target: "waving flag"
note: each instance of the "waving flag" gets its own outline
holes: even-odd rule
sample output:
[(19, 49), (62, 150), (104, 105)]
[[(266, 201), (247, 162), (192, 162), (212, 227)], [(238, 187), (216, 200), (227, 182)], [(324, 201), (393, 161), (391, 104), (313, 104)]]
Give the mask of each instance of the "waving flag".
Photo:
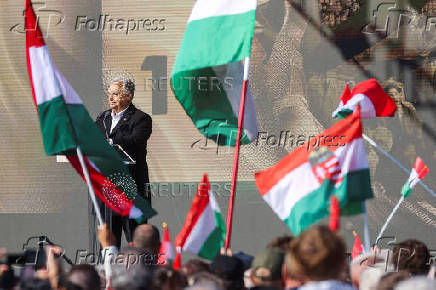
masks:
[[(199, 131), (207, 138), (212, 139), (221, 145), (227, 145), (234, 146), (236, 142), (240, 95), (243, 84), (247, 86), (247, 81), (243, 81), (243, 67), (240, 61), (250, 56), (251, 45), (254, 29), (255, 18), (256, 0), (218, 0), (214, 1), (204, 0), (198, 0), (193, 8), (175, 63), (171, 76), (171, 86), (176, 97)], [(257, 138), (258, 130), (255, 108), (250, 91), (248, 87), (243, 124), (244, 129), (241, 140), (241, 144), (246, 144)]]
[(85, 163), (89, 172), (92, 185), (97, 196), (114, 211), (123, 216), (127, 216), (140, 222), (151, 217), (156, 213), (145, 200), (138, 196), (136, 186), (126, 166), (116, 151), (109, 145), (92, 120), (78, 95), (53, 63), (37, 22), (35, 14), (30, 0), (26, 0), (25, 20), (26, 34), (26, 45), (27, 65), (34, 101), (37, 108), (45, 151), (47, 155), (64, 154), (79, 174), (84, 178), (83, 172), (75, 148), (80, 147), (84, 155)]
[(406, 198), (410, 196), (413, 187), (428, 174), (429, 170), (429, 169), (426, 165), (421, 159), (420, 157), (417, 157), (410, 175), (408, 181), (404, 184), (401, 192), (404, 197)]
[(343, 214), (349, 215), (361, 213), (362, 209), (361, 202), (373, 196), (370, 181), (370, 176), (367, 158), (362, 137), (362, 128), (359, 109), (354, 114), (339, 122), (319, 135), (311, 139), (307, 143), (293, 151), (271, 168), (255, 174), (255, 181), (259, 191), (264, 199), (278, 216), (291, 230), (296, 235), (317, 221), (328, 215), (331, 195), (337, 195)]
[(387, 94), (374, 78), (369, 80), (359, 83), (350, 91), (348, 84), (347, 84), (343, 93), (340, 99), (340, 103), (337, 109), (332, 114), (333, 117), (343, 117), (348, 116), (351, 112), (355, 111), (357, 105), (359, 104), (361, 109), (361, 118), (388, 117), (393, 117), (397, 108), (393, 99)]
[(202, 181), (199, 185), (190, 210), (187, 215), (184, 226), (178, 235), (175, 240), (175, 246), (183, 251), (191, 253), (210, 260), (214, 259), (219, 252), (224, 243), (225, 231), (225, 227), (219, 206), (215, 198), (213, 193), (210, 189), (208, 178), (206, 174), (205, 174)]

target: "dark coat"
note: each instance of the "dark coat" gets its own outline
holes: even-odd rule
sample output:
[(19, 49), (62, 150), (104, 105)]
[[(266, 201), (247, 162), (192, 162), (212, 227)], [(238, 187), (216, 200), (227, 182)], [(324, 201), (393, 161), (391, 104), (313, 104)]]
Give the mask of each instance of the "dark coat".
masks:
[(146, 160), (147, 150), (147, 142), (152, 132), (152, 120), (150, 116), (138, 109), (132, 104), (131, 104), (125, 112), (111, 133), (109, 134), (112, 122), (111, 110), (104, 111), (96, 118), (96, 123), (103, 134), (112, 140), (114, 144), (118, 144), (136, 161), (136, 165), (129, 166), (130, 171), (138, 187), (138, 193), (148, 200), (150, 199), (149, 191), (144, 189), (146, 189), (145, 185), (149, 183), (148, 168)]

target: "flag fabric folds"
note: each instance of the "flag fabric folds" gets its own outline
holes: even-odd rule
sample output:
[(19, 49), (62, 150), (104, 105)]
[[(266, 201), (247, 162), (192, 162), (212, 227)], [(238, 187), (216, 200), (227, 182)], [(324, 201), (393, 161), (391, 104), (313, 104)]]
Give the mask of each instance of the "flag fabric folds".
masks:
[(296, 235), (319, 220), (328, 215), (331, 195), (336, 195), (340, 205), (342, 214), (347, 215), (358, 214), (362, 212), (361, 203), (367, 199), (372, 198), (373, 194), (370, 183), (370, 175), (367, 158), (362, 137), (362, 127), (360, 117), (360, 111), (356, 109), (356, 112), (307, 142), (289, 154), (275, 165), (261, 172), (255, 173), (255, 181), (261, 195), (277, 215), (292, 231)]
[(408, 180), (407, 181), (403, 186), (401, 191), (402, 195), (406, 198), (410, 196), (411, 193), (414, 186), (428, 174), (429, 170), (429, 169), (426, 165), (421, 159), (420, 157), (417, 157), (410, 175)]
[[(220, 0), (214, 1), (198, 0), (192, 10), (175, 62), (171, 76), (171, 86), (176, 98), (180, 103), (197, 128), (205, 137), (213, 140), (220, 145), (234, 146), (236, 142), (240, 96), (243, 83), (243, 66), (240, 61), (250, 56), (251, 45), (254, 29), (255, 18), (256, 0)], [(246, 144), (254, 140), (258, 134), (258, 128), (255, 109), (250, 89), (248, 87), (246, 98), (241, 144)]]
[(175, 240), (175, 246), (182, 251), (191, 253), (210, 260), (214, 259), (216, 255), (218, 255), (224, 243), (225, 233), (225, 226), (219, 206), (214, 196), (214, 194), (210, 189), (208, 178), (206, 174), (205, 174), (202, 181), (199, 185), (191, 206), (190, 210), (187, 215), (185, 223), (182, 229)]
[(340, 103), (336, 110), (332, 114), (333, 117), (344, 117), (355, 111), (357, 105), (360, 105), (361, 109), (361, 118), (388, 117), (393, 117), (397, 108), (394, 101), (383, 89), (375, 79), (370, 79), (358, 84), (350, 91), (348, 84), (347, 84), (343, 93), (340, 99)]
[(25, 18), (26, 36), (26, 47), (27, 65), (34, 101), (39, 117), (44, 149), (47, 155), (54, 155), (59, 154), (66, 155), (71, 164), (81, 176), (85, 180), (81, 165), (76, 154), (76, 148), (80, 147), (83, 153), (86, 165), (90, 175), (91, 182), (97, 196), (114, 211), (123, 216), (127, 216), (140, 222), (149, 218), (156, 214), (147, 201), (138, 196), (136, 186), (126, 166), (116, 151), (110, 146), (94, 123), (82, 102), (80, 98), (62, 74), (53, 63), (39, 27), (30, 0), (26, 0)]

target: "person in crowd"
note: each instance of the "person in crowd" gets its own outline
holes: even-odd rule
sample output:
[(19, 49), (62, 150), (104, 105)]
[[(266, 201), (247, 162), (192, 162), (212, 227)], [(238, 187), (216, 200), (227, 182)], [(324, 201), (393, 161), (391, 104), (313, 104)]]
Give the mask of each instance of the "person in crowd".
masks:
[(283, 281), (285, 290), (293, 290), (297, 289), (303, 285), (303, 283), (294, 277), (291, 270), (291, 254), (290, 249), (286, 252), (285, 257), (284, 264), (282, 272)]
[(283, 252), (287, 252), (290, 248), (290, 244), (293, 239), (293, 236), (289, 235), (282, 235), (284, 236), (280, 236), (272, 240), (267, 246), (270, 247), (280, 248)]
[(224, 284), (224, 289), (229, 290), (239, 290), (244, 288), (244, 283), (243, 279), (244, 275), (244, 269), (242, 261), (235, 257), (231, 256), (221, 255), (217, 255), (213, 261), (210, 266), (211, 273), (215, 274), (223, 280)]
[(399, 270), (405, 270), (409, 271), (413, 275), (427, 275), (430, 268), (430, 260), (431, 256), (429, 251), (427, 247), (423, 242), (413, 239), (410, 239), (403, 241), (396, 245), (393, 250), (393, 263), (395, 268)]
[(297, 238), (291, 242), (290, 257), (290, 262), (289, 264), (292, 277), (294, 277), (304, 284), (300, 289), (302, 290), (321, 289), (353, 289), (352, 286), (340, 280), (346, 268), (346, 249), (343, 239), (324, 225), (315, 225), (305, 231)]
[(381, 256), (374, 253), (364, 253), (353, 259), (350, 265), (350, 273), (352, 284), (355, 288), (359, 288), (359, 282), (363, 272), (369, 267), (377, 263), (381, 263), (385, 260)]
[(267, 247), (266, 249), (256, 255), (253, 261), (251, 269), (251, 279), (254, 285), (251, 289), (255, 290), (268, 289), (283, 289), (283, 283), (281, 277), (282, 268), (284, 260), (284, 253), (281, 249), (273, 247)]
[(66, 283), (79, 287), (83, 290), (98, 290), (101, 288), (101, 284), (100, 277), (96, 270), (95, 270), (94, 266), (87, 264), (80, 264), (78, 265), (74, 265), (68, 274), (66, 278)]
[(425, 276), (416, 276), (401, 282), (393, 289), (398, 290), (411, 290), (409, 289), (418, 290), (432, 290), (436, 289), (436, 280), (431, 280), (426, 278), (428, 277)]
[(172, 269), (167, 268), (163, 267), (158, 267), (153, 273), (153, 279), (152, 284), (153, 282), (152, 290), (181, 290), (188, 285), (185, 276), (179, 272)]
[(377, 289), (378, 290), (394, 290), (395, 286), (401, 282), (402, 281), (409, 279), (411, 276), (409, 272), (404, 270), (397, 272), (390, 272), (384, 275), (383, 275), (378, 284)]
[(187, 277), (189, 277), (197, 273), (202, 272), (208, 272), (210, 271), (209, 266), (210, 265), (206, 263), (199, 259), (190, 259), (185, 263), (181, 266), (180, 271)]
[(194, 274), (188, 277), (187, 276), (187, 280), (189, 287), (196, 285), (203, 285), (210, 284), (214, 285), (214, 288), (224, 289), (224, 281), (217, 276), (209, 272), (203, 271)]

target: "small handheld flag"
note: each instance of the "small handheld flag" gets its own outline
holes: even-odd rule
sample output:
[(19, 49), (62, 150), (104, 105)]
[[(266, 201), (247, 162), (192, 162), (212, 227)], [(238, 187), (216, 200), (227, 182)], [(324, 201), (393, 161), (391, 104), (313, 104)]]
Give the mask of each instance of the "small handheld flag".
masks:
[(174, 250), (173, 246), (171, 242), (170, 235), (167, 223), (165, 221), (163, 224), (162, 222), (163, 232), (163, 237), (159, 253), (159, 265), (162, 266), (167, 266), (171, 264), (174, 259)]
[(410, 196), (413, 187), (428, 174), (429, 170), (429, 169), (426, 165), (421, 159), (420, 157), (417, 157), (416, 162), (415, 160), (414, 166), (407, 181), (403, 186), (402, 190), (401, 191), (402, 195), (406, 198)]
[(376, 80), (377, 79), (370, 79), (356, 85), (350, 92), (350, 90), (347, 84), (341, 97), (339, 105), (336, 110), (332, 113), (332, 117), (344, 117), (355, 111), (357, 105), (360, 105), (361, 109), (361, 118), (388, 117), (393, 117), (397, 108), (393, 99), (387, 94)]
[(355, 238), (351, 255), (352, 259), (354, 259), (362, 253), (363, 253), (363, 245), (359, 237), (356, 232), (357, 231), (353, 231), (353, 234)]

